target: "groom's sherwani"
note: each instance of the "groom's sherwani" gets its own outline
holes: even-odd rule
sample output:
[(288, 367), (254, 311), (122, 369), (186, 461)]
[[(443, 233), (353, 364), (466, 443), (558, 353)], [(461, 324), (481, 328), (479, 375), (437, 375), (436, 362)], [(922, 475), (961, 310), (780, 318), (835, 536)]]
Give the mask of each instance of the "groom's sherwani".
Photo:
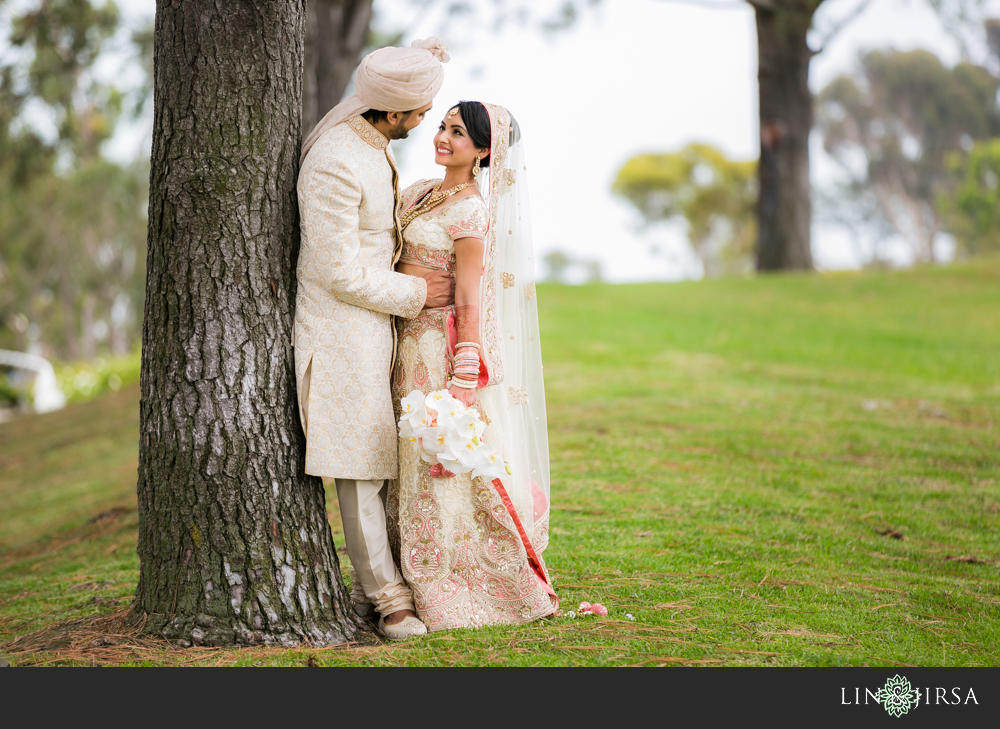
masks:
[(398, 175), (388, 140), (360, 116), (355, 116), (324, 134), (311, 149), (300, 170), (298, 188), (302, 238), (298, 264), (298, 285), (293, 336), (300, 410), (307, 438), (306, 473), (330, 478), (372, 480), (397, 478), (398, 467), (398, 439), (390, 392), (390, 376), (394, 347), (393, 315), (411, 319), (421, 312), (426, 298), (426, 281), (392, 271), (401, 247), (396, 208), (398, 197)]

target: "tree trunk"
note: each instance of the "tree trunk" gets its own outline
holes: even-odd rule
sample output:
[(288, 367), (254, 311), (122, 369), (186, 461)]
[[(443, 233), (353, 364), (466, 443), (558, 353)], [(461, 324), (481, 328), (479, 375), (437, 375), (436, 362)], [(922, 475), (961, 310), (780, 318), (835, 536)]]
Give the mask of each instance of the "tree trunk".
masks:
[(303, 136), (307, 135), (324, 115), (341, 101), (367, 42), (372, 15), (372, 0), (308, 0), (309, 14), (307, 27), (303, 100)]
[(80, 332), (81, 352), (83, 359), (90, 361), (94, 359), (96, 354), (94, 327), (95, 323), (94, 316), (96, 305), (96, 297), (91, 293), (86, 293), (83, 298), (81, 314)]
[(760, 127), (761, 141), (759, 177), (757, 270), (762, 271), (773, 270), (812, 269), (811, 240), (811, 196), (808, 141), (813, 122), (813, 101), (808, 86), (808, 69), (812, 54), (805, 41), (816, 9), (822, 0), (750, 0), (755, 8), (758, 34)]
[(337, 643), (355, 638), (361, 629), (344, 587), (326, 513), (322, 482), (304, 474), (304, 440), (297, 412), (291, 337), (299, 240), (296, 189), (298, 165), (305, 0), (157, 0), (154, 45), (154, 130), (151, 163), (146, 297), (143, 334), (138, 492), (140, 577), (133, 609), (136, 617), (148, 616), (147, 628), (186, 645)]

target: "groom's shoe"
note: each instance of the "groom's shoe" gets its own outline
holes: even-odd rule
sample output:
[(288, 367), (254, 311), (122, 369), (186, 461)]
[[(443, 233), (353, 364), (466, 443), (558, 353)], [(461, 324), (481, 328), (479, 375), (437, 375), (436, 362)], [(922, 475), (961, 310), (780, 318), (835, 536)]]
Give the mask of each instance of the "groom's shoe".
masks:
[(381, 632), (388, 640), (393, 641), (404, 640), (408, 638), (427, 634), (427, 629), (423, 622), (415, 617), (407, 617), (398, 623), (386, 626), (384, 616), (379, 618), (378, 627)]

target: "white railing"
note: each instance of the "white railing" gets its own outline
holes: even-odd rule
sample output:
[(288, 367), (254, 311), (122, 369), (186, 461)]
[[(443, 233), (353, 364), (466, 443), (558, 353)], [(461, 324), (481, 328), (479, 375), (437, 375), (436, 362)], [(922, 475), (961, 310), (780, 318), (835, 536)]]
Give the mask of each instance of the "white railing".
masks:
[(33, 389), (34, 401), (34, 410), (40, 413), (58, 410), (64, 407), (66, 403), (65, 396), (58, 386), (53, 368), (50, 362), (41, 356), (26, 353), (4, 350), (0, 350), (0, 366), (6, 366), (31, 371), (35, 373)]

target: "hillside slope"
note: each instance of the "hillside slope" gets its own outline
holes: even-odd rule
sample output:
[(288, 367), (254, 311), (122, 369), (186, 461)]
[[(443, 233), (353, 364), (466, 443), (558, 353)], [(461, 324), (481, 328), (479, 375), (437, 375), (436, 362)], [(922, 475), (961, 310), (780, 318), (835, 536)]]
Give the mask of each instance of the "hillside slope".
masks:
[[(608, 620), (558, 618), (529, 626), (446, 633), (403, 645), (310, 653), (314, 661), (333, 664), (635, 664), (640, 663), (997, 665), (1000, 650), (1000, 262), (898, 272), (774, 277), (675, 284), (539, 286), (552, 463), (553, 519), (548, 561), (566, 611), (582, 600), (602, 602), (612, 610)], [(135, 584), (135, 484), (138, 392), (135, 388), (62, 411), (0, 426), (0, 641), (59, 619), (103, 613), (125, 604)], [(224, 663), (302, 663), (304, 652), (228, 651), (204, 659)], [(154, 657), (124, 652), (120, 660), (175, 662), (172, 651)], [(1, 649), (16, 663), (61, 658), (19, 656), (10, 643)], [(334, 498), (330, 504), (335, 539), (342, 544)]]

